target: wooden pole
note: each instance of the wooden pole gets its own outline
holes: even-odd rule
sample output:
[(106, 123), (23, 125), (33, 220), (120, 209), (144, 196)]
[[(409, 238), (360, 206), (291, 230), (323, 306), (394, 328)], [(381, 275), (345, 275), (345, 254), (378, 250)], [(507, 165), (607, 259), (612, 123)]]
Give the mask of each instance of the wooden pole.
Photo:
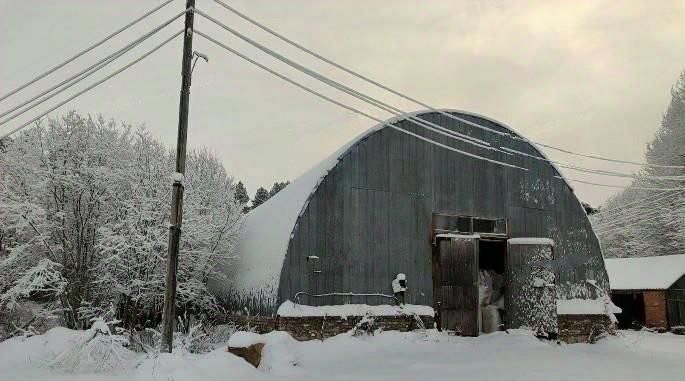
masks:
[(181, 233), (183, 200), (186, 153), (191, 75), (192, 46), (195, 0), (186, 0), (185, 28), (182, 63), (182, 83), (180, 95), (178, 133), (176, 159), (176, 172), (173, 177), (172, 200), (170, 217), (166, 285), (164, 301), (161, 351), (171, 353), (173, 346), (173, 336), (175, 324), (175, 306), (179, 245)]

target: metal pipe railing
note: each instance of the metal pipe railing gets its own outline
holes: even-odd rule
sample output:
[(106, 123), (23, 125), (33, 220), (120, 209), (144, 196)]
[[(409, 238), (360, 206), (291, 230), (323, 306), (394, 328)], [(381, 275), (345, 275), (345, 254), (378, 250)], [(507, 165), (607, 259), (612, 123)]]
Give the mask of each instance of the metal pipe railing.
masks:
[(301, 295), (305, 295), (316, 298), (321, 297), (339, 296), (356, 297), (362, 297), (369, 296), (382, 297), (394, 300), (397, 305), (401, 304), (398, 298), (394, 296), (378, 293), (355, 293), (349, 292), (345, 293), (333, 292), (335, 293), (316, 294), (312, 294), (304, 291), (300, 291), (295, 294), (294, 298), (298, 305), (300, 303), (300, 299), (299, 299)]

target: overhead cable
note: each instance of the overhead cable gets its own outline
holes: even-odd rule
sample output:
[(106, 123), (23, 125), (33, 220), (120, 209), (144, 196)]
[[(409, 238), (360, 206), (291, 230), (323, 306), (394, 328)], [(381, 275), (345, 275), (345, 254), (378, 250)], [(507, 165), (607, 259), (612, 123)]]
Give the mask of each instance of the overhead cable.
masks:
[(635, 187), (629, 184), (624, 186), (618, 185), (597, 183), (583, 180), (565, 177), (566, 180), (579, 183), (596, 186), (612, 188), (623, 189), (630, 187), (631, 189), (642, 190), (670, 191), (676, 191), (685, 190), (685, 187), (677, 188), (663, 188), (643, 187), (639, 186)]
[[(643, 178), (632, 174), (626, 174), (615, 172), (592, 169), (588, 169), (554, 161), (538, 156), (505, 147), (493, 148), (495, 147), (483, 147), (482, 143), (489, 144), (489, 142), (464, 140), (462, 137), (470, 137), (460, 133), (461, 137), (452, 136), (455, 132), (426, 120), (417, 117), (344, 85), (298, 63), (263, 45), (247, 36), (228, 26), (197, 8), (195, 12), (242, 40), (253, 46), (261, 51), (294, 68), (299, 71), (336, 89), (399, 117), (403, 117), (413, 123), (437, 133), (483, 148), (509, 155), (516, 154), (557, 165), (564, 168), (589, 173), (599, 174), (607, 176), (630, 178), (636, 179)], [(668, 176), (656, 178), (666, 180), (684, 180), (685, 176), (681, 177)]]
[(111, 63), (149, 38), (161, 30), (186, 13), (186, 11), (183, 11), (166, 21), (147, 33), (115, 52), (104, 58), (94, 64), (70, 77), (54, 86), (44, 91), (32, 98), (0, 114), (0, 118), (22, 107), (66, 84), (65, 86), (56, 92), (41, 99), (37, 102), (31, 105), (3, 120), (0, 120), (0, 125), (3, 125), (27, 112), (68, 89)]
[(125, 25), (109, 35), (63, 62), (55, 66), (43, 73), (33, 78), (33, 79), (14, 89), (0, 97), (0, 101), (5, 99), (22, 90), (43, 78), (49, 75), (103, 44), (131, 27), (146, 18), (150, 16), (175, 0), (168, 0), (155, 7), (141, 16)]
[(606, 217), (620, 215), (633, 210), (633, 206), (640, 205), (641, 208), (644, 205), (650, 205), (659, 201), (666, 199), (671, 196), (681, 194), (674, 191), (665, 191), (624, 204), (620, 205), (620, 207), (613, 208), (604, 210), (599, 212), (598, 216), (602, 217)]
[(375, 121), (385, 126), (429, 143), (461, 154), (472, 158), (489, 162), (498, 165), (527, 171), (527, 169), (514, 165), (480, 156), (443, 144), (406, 130), (350, 106), (342, 103), (301, 84), (280, 73), (275, 71), (222, 43), (206, 34), (196, 29), (195, 33), (230, 52), (248, 62), (293, 85), (299, 88), (333, 104)]
[(607, 229), (600, 229), (595, 232), (599, 235), (604, 235), (608, 233), (620, 230), (624, 230), (624, 232), (626, 228), (635, 227), (635, 226), (643, 224), (643, 223), (653, 221), (663, 216), (663, 214), (658, 214), (658, 215), (650, 217), (651, 218), (641, 219), (637, 220), (633, 223), (625, 225), (612, 227)]
[[(684, 201), (682, 198), (677, 198), (670, 200), (664, 200), (650, 204), (647, 204), (643, 207), (625, 211), (609, 216), (601, 216), (601, 212), (597, 214), (598, 218), (595, 224), (596, 226), (618, 224), (627, 220), (642, 218), (655, 213), (667, 213), (675, 207), (683, 205)], [(674, 194), (679, 197), (682, 193), (678, 193)]]
[(601, 229), (614, 226), (623, 224), (627, 222), (635, 221), (635, 219), (642, 219), (653, 216), (659, 214), (663, 214), (663, 210), (658, 207), (654, 207), (649, 210), (645, 211), (643, 210), (628, 214), (617, 216), (610, 220), (606, 220), (603, 222), (598, 222), (593, 224), (593, 227)]
[(490, 143), (449, 129), (401, 110), (342, 84), (293, 61), (273, 50), (265, 46), (228, 26), (197, 8), (195, 12), (244, 41), (265, 53), (294, 68), (299, 71), (332, 87), (394, 115), (405, 119), (439, 134), (471, 144), (485, 149), (500, 150), (489, 147)]
[(14, 133), (22, 129), (72, 100), (86, 93), (138, 63), (152, 54), (167, 44), (185, 31), (181, 30), (168, 38), (138, 58), (102, 79), (82, 90), (37, 116), (27, 122), (24, 123), (7, 133), (1, 135), (0, 140), (1, 140)]
[(589, 155), (570, 151), (565, 149), (531, 141), (511, 134), (496, 130), (457, 116), (443, 110), (437, 109), (424, 102), (393, 89), (342, 65), (311, 50), (281, 34), (232, 7), (220, 0), (213, 0), (214, 2), (246, 21), (288, 44), (330, 65), (355, 77), (393, 94), (401, 98), (419, 105), (431, 111), (466, 124), (495, 134), (507, 136), (517, 140), (521, 140), (549, 148), (576, 155), (593, 159), (600, 160), (651, 167), (666, 168), (685, 168), (685, 166), (662, 165), (636, 162), (615, 159), (611, 159), (596, 155)]

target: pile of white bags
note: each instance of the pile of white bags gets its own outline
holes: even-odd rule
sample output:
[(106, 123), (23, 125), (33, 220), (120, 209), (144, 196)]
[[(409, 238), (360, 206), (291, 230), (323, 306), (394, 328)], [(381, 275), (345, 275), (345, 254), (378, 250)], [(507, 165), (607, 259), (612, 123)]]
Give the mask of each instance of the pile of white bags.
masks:
[(481, 308), (481, 328), (482, 332), (487, 333), (493, 332), (498, 330), (502, 323), (500, 315), (499, 309), (504, 309), (504, 300), (503, 289), (504, 277), (491, 270), (481, 270), (479, 273), (479, 297)]

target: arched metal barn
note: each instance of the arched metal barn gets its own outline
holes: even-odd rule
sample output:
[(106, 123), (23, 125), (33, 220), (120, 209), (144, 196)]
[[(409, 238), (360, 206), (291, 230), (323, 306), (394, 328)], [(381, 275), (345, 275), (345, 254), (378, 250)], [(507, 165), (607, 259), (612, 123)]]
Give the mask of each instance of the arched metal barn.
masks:
[[(252, 313), (273, 314), (281, 303), (290, 300), (313, 306), (344, 304), (391, 304), (393, 293), (391, 283), (399, 273), (407, 276), (405, 303), (432, 306), (440, 312), (444, 327), (475, 336), (482, 330), (483, 284), (502, 296), (497, 302), (493, 294), (490, 303), (503, 311), (502, 317), (505, 327), (538, 327), (550, 332), (557, 329), (557, 314), (582, 314), (607, 297), (609, 286), (600, 247), (584, 209), (568, 182), (534, 145), (502, 123), (472, 113), (450, 110), (414, 112), (410, 117), (392, 119), (365, 132), (295, 180), (283, 190), (248, 215), (235, 262), (223, 270), (231, 281), (214, 281), (210, 286), (217, 295), (236, 309), (248, 307)], [(430, 130), (416, 124), (410, 118), (420, 118), (443, 128)]]

